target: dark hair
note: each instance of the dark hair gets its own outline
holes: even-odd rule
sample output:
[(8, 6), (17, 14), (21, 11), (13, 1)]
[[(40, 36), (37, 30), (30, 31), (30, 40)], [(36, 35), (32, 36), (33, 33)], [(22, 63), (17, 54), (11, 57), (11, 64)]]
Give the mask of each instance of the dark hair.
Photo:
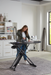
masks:
[(25, 31), (24, 31), (27, 37), (28, 34), (28, 27), (29, 26), (25, 25), (20, 29), (18, 30), (22, 32), (23, 32), (23, 29), (26, 28), (27, 28), (27, 30)]

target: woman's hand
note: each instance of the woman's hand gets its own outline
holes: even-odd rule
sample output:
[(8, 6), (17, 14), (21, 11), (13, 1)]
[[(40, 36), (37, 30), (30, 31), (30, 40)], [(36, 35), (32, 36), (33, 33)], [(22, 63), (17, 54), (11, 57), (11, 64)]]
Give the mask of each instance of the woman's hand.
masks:
[(24, 40), (26, 39), (24, 38), (23, 38)]
[(30, 39), (27, 41), (30, 42)]

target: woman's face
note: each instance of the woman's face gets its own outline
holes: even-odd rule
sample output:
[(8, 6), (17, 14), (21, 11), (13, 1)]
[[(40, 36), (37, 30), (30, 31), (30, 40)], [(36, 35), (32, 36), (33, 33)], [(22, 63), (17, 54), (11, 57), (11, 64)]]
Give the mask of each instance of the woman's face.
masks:
[(26, 27), (22, 30), (25, 31), (29, 28)]

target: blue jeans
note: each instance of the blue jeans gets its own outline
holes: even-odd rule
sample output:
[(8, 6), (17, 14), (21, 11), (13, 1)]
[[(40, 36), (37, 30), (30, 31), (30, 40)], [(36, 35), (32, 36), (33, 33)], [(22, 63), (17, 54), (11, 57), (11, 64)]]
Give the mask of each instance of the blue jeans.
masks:
[[(21, 47), (20, 45), (20, 49), (18, 48), (17, 47), (17, 51), (16, 58), (19, 53), (21, 48), (22, 50), (23, 50), (26, 55), (26, 53), (26, 45), (22, 45)], [(25, 54), (24, 56), (23, 54), (24, 60), (26, 60), (27, 58)]]

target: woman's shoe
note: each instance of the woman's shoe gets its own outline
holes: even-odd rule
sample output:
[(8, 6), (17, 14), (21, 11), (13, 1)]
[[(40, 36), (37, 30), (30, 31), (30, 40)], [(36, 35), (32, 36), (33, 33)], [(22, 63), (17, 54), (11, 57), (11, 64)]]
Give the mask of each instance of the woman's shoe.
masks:
[(18, 64), (19, 66), (19, 63)]
[(25, 62), (26, 64), (30, 64), (26, 61)]

